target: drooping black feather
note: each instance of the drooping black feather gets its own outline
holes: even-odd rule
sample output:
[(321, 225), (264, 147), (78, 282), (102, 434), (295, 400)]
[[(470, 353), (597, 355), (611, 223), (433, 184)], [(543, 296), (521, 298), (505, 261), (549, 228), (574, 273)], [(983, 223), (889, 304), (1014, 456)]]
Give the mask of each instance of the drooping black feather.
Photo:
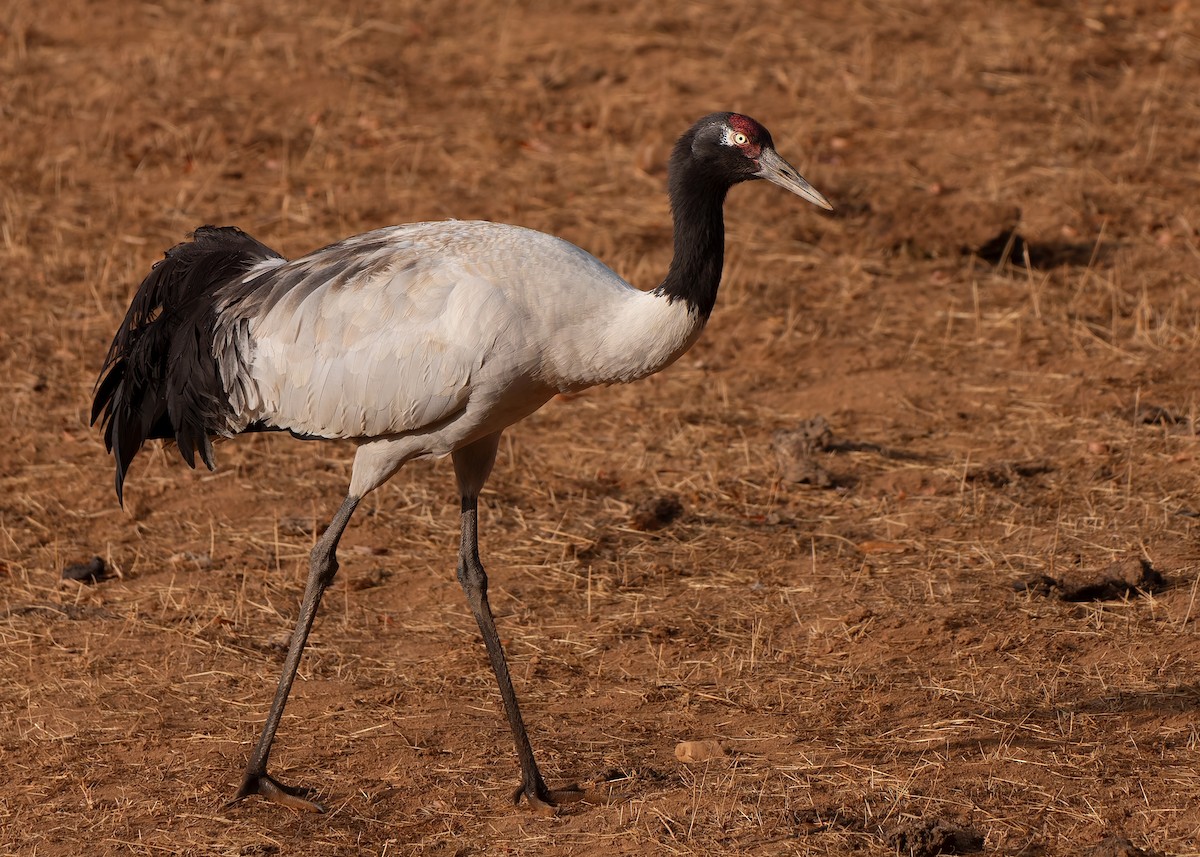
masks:
[(184, 460), (194, 468), (196, 451), (210, 470), (213, 466), (210, 436), (224, 426), (229, 407), (212, 347), (216, 319), (215, 292), (261, 262), (282, 256), (235, 227), (202, 226), (194, 231), (192, 240), (170, 248), (141, 283), (111, 345), (95, 389), (91, 422), (102, 421), (106, 446), (115, 457), (117, 498), (123, 503), (123, 484), (129, 465), (146, 440), (156, 438), (174, 439)]

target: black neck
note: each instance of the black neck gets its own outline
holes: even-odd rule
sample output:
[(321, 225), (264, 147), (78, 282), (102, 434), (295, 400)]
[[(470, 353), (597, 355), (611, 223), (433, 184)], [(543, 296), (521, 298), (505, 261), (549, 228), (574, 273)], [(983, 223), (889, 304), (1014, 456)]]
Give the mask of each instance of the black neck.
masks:
[(708, 319), (714, 306), (722, 273), (724, 236), (723, 217), (723, 202), (731, 183), (698, 165), (691, 155), (690, 135), (686, 135), (676, 147), (671, 159), (669, 171), (669, 190), (674, 226), (674, 253), (668, 274), (655, 293), (665, 295), (669, 301), (682, 300), (703, 319)]

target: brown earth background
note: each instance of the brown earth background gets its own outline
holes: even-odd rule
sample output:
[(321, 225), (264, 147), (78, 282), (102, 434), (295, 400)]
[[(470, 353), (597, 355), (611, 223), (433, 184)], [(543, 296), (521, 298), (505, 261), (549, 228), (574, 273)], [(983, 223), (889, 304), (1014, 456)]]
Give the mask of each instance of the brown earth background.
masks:
[[(1200, 366), (1200, 7), (1181, 2), (553, 2), (13, 2), (0, 9), (0, 396), (5, 428), (0, 456), (0, 853), (475, 855), (1200, 854), (1200, 688), (1197, 389)], [(218, 446), (218, 472), (192, 471), (155, 443), (136, 462), (122, 511), (99, 433), (87, 426), (91, 385), (134, 287), (161, 252), (203, 222), (237, 224), (290, 257), (383, 224), (452, 217), (513, 222), (557, 234), (591, 251), (643, 289), (659, 282), (671, 255), (664, 166), (672, 140), (698, 116), (719, 108), (748, 112), (772, 129), (779, 149), (838, 207), (830, 216), (766, 184), (735, 188), (727, 207), (727, 269), (717, 310), (702, 341), (676, 365), (649, 381), (558, 400), (507, 433), (480, 517), (495, 609), (547, 779), (589, 781), (615, 801), (542, 818), (506, 803), (518, 775), (495, 684), (454, 573), (458, 505), (448, 463), (417, 461), (365, 503), (343, 542), (341, 576), (326, 598), (279, 736), (275, 773), (316, 790), (331, 812), (302, 816), (258, 800), (225, 809), (271, 698), (313, 541), (346, 489), (352, 446), (257, 435)], [(60, 580), (62, 568), (99, 555), (112, 574), (94, 585)], [(678, 762), (676, 743), (710, 738), (723, 752), (704, 762)]]

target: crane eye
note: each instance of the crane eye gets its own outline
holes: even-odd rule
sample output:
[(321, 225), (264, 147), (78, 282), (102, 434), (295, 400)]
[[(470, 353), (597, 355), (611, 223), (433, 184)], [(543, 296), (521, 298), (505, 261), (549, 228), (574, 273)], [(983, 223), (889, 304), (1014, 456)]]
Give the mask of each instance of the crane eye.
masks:
[(745, 145), (749, 142), (748, 138), (745, 134), (740, 132), (736, 132), (733, 136), (733, 141), (736, 145), (741, 146)]

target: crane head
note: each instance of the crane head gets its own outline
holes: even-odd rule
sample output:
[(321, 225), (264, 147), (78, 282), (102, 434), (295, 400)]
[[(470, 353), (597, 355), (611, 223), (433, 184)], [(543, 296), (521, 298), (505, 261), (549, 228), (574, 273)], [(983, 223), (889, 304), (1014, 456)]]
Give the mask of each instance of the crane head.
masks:
[(691, 158), (707, 163), (710, 169), (730, 184), (748, 180), (765, 179), (826, 210), (833, 210), (833, 206), (799, 174), (797, 170), (776, 152), (770, 132), (753, 118), (736, 113), (714, 113), (701, 119), (680, 142), (690, 139)]

